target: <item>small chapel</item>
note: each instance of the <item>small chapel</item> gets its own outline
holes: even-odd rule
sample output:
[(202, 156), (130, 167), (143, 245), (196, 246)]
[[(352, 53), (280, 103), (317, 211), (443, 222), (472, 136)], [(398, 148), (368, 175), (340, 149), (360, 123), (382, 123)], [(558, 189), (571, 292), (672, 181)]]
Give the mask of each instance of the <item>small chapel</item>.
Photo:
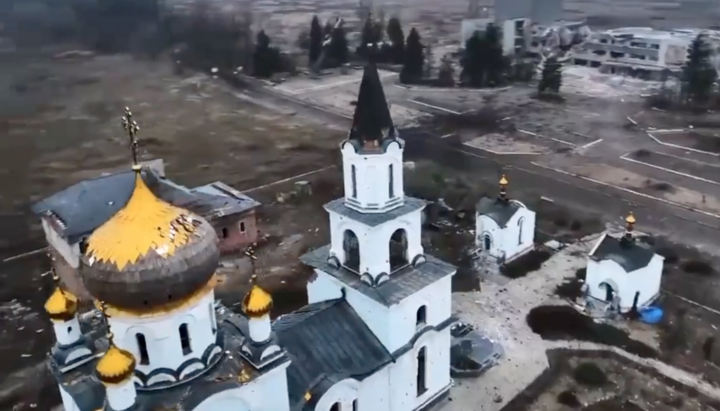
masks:
[(148, 185), (137, 157), (137, 124), (127, 109), (123, 122), (133, 153), (134, 190), (125, 204), (86, 239), (81, 248), (81, 278), (96, 307), (81, 316), (77, 297), (57, 283), (45, 307), (54, 327), (56, 342), (47, 361), (57, 381), (65, 411), (180, 409), (198, 411), (410, 411), (426, 409), (447, 395), (452, 384), (450, 375), (451, 281), (457, 268), (425, 254), (421, 242), (421, 212), (426, 203), (403, 194), (403, 142), (394, 126), (376, 67), (371, 63), (364, 70), (351, 131), (342, 146), (345, 197), (325, 204), (330, 220), (331, 243), (301, 257), (316, 273), (307, 286), (309, 305), (271, 321), (273, 300), (255, 274), (238, 314), (214, 299), (220, 253), (216, 231), (204, 218), (162, 200)]
[(534, 249), (534, 241), (536, 218), (535, 212), (527, 208), (523, 203), (508, 196), (507, 189), (509, 182), (506, 176), (502, 175), (499, 184), (499, 193), (497, 197), (482, 197), (476, 205), (476, 245), (478, 254), (491, 257), (501, 264), (507, 263)]
[(657, 254), (649, 247), (636, 239), (634, 233), (636, 219), (632, 211), (625, 219), (626, 226), (624, 234), (618, 238), (605, 233), (591, 250), (588, 257), (586, 279), (587, 296), (596, 302), (604, 303), (620, 312), (626, 312), (648, 306), (659, 296), (664, 262), (664, 257)]

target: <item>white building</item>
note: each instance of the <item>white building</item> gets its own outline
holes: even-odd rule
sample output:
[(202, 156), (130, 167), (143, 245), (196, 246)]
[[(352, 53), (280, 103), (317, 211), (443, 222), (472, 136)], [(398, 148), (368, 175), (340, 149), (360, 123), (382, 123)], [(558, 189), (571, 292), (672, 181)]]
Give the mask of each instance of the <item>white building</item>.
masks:
[(643, 78), (659, 80), (671, 73), (678, 73), (686, 62), (688, 49), (692, 42), (701, 32), (707, 34), (707, 40), (717, 55), (720, 51), (720, 32), (712, 30), (682, 29), (667, 31), (656, 30), (648, 27), (633, 27), (608, 30), (603, 32), (592, 33), (588, 40), (572, 50), (573, 64), (594, 67), (608, 73), (637, 76)]
[(642, 244), (637, 243), (633, 236), (635, 218), (632, 213), (626, 218), (627, 225), (625, 234), (620, 239), (604, 234), (589, 254), (586, 276), (586, 281), (589, 297), (610, 304), (618, 304), (621, 312), (630, 311), (633, 307), (638, 308), (645, 307), (658, 297), (660, 290), (664, 258)]
[[(65, 411), (178, 409), (200, 411), (412, 411), (426, 409), (447, 394), (451, 385), (450, 372), (451, 279), (456, 268), (424, 254), (420, 239), (422, 200), (405, 197), (402, 180), (402, 142), (393, 126), (377, 71), (373, 65), (364, 70), (353, 128), (343, 146), (346, 197), (327, 204), (331, 227), (331, 244), (304, 256), (303, 260), (315, 268), (318, 277), (308, 284), (308, 306), (270, 322), (272, 297), (254, 281), (242, 304), (243, 314), (235, 314), (215, 301), (214, 290), (219, 259), (218, 239), (214, 229), (199, 216), (161, 200), (144, 181), (140, 165), (134, 163), (134, 187), (125, 204), (85, 240), (81, 255), (83, 283), (105, 319), (104, 325), (95, 319), (79, 321), (76, 297), (58, 287), (45, 305), (58, 338), (48, 362), (58, 382)], [(128, 111), (127, 124), (135, 125)]]
[(500, 195), (496, 198), (484, 197), (478, 203), (476, 209), (476, 245), (479, 253), (489, 255), (501, 263), (506, 263), (534, 249), (534, 237), (536, 218), (536, 214), (519, 201), (508, 198), (506, 190), (509, 182), (503, 174), (500, 183)]

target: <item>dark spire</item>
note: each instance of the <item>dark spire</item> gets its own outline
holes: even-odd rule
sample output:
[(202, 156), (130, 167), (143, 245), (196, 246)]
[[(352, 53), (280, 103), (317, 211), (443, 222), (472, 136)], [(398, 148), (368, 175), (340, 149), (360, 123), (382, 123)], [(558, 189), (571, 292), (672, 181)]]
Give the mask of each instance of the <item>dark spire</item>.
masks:
[(363, 141), (373, 141), (378, 142), (390, 136), (394, 136), (394, 127), (384, 92), (375, 63), (371, 62), (366, 65), (361, 82), (351, 130), (348, 138)]

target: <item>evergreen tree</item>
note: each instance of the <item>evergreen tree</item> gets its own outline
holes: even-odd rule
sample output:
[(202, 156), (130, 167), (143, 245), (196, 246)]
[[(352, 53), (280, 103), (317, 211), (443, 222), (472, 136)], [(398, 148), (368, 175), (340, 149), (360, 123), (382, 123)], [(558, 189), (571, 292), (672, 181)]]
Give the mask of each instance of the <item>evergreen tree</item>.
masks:
[(702, 104), (708, 102), (712, 94), (713, 86), (718, 77), (717, 72), (711, 61), (712, 51), (703, 34), (699, 34), (690, 45), (688, 52), (688, 59), (683, 69), (682, 78), (682, 85), (683, 97), (687, 103), (697, 103)]
[(341, 26), (332, 30), (331, 37), (331, 42), (328, 51), (328, 58), (333, 65), (341, 65), (347, 63), (348, 59), (348, 44), (344, 28)]
[(262, 29), (257, 35), (255, 49), (253, 56), (253, 67), (255, 76), (265, 78), (271, 77), (280, 67), (280, 56), (278, 51), (270, 47), (270, 38)]
[(403, 67), (400, 76), (400, 81), (404, 83), (409, 83), (420, 80), (423, 76), (424, 56), (424, 49), (419, 34), (415, 28), (412, 28), (408, 36), (405, 44), (403, 62)]
[(541, 78), (538, 84), (538, 94), (544, 94), (548, 92), (559, 93), (562, 83), (562, 68), (561, 64), (556, 57), (549, 57), (544, 61), (541, 73)]
[(501, 39), (501, 34), (499, 28), (493, 24), (488, 24), (482, 43), (482, 61), (484, 65), (487, 76), (486, 80), (488, 85), (495, 86), (499, 85), (503, 80), (506, 68), (506, 62), (504, 58)]
[(320, 24), (318, 17), (314, 16), (311, 23), (310, 36), (309, 61), (312, 65), (316, 62), (320, 56), (322, 52), (323, 34), (323, 30)]
[(446, 56), (442, 58), (441, 65), (439, 69), (438, 74), (437, 84), (442, 87), (454, 87), (455, 83), (454, 76), (454, 70), (451, 59)]
[(462, 71), (461, 76), (471, 87), (482, 87), (485, 83), (485, 78), (487, 74), (487, 66), (484, 60), (485, 55), (484, 38), (480, 31), (475, 31), (471, 37), (466, 41), (464, 55), (461, 61)]
[(398, 18), (394, 17), (388, 21), (387, 29), (386, 30), (388, 38), (391, 44), (391, 59), (394, 64), (398, 64), (404, 62), (403, 57), (405, 38), (404, 33)]

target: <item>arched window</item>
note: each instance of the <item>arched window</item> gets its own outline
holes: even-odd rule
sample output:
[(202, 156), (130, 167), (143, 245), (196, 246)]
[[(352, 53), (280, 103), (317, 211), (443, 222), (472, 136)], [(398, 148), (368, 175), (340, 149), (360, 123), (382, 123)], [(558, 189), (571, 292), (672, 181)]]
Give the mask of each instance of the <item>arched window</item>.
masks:
[(484, 237), (484, 249), (486, 250), (490, 250), (492, 244), (492, 240), (489, 234), (485, 234)]
[(524, 221), (524, 217), (521, 217), (518, 221), (518, 245), (522, 245), (523, 241), (523, 231)]
[(394, 173), (393, 164), (388, 165), (388, 194), (390, 199), (392, 199), (395, 197), (394, 188)]
[(140, 356), (140, 365), (149, 365), (149, 358), (146, 340), (145, 336), (141, 333), (136, 333), (136, 339)]
[(341, 406), (339, 402), (336, 402), (331, 406), (330, 411), (341, 411)]
[(348, 229), (343, 232), (343, 249), (345, 254), (345, 258), (343, 264), (346, 268), (359, 273), (360, 261), (360, 248), (359, 239), (353, 231)]
[(427, 307), (424, 305), (420, 307), (419, 307), (416, 313), (416, 326), (421, 326), (426, 324)]
[(357, 180), (356, 169), (355, 165), (351, 165), (351, 172), (352, 198), (357, 198)]
[(185, 323), (179, 327), (179, 332), (182, 349), (183, 354), (186, 355), (190, 354), (192, 351), (191, 346), (191, 342), (187, 324)]
[(403, 229), (397, 229), (391, 236), (389, 243), (390, 270), (393, 272), (403, 268), (409, 264), (408, 257), (408, 245), (407, 232)]
[(359, 411), (358, 404), (358, 399), (354, 399), (352, 403), (352, 411)]
[(416, 385), (417, 391), (416, 393), (418, 398), (422, 395), (427, 391), (426, 380), (426, 347), (422, 347), (418, 352), (417, 357), (417, 380)]

